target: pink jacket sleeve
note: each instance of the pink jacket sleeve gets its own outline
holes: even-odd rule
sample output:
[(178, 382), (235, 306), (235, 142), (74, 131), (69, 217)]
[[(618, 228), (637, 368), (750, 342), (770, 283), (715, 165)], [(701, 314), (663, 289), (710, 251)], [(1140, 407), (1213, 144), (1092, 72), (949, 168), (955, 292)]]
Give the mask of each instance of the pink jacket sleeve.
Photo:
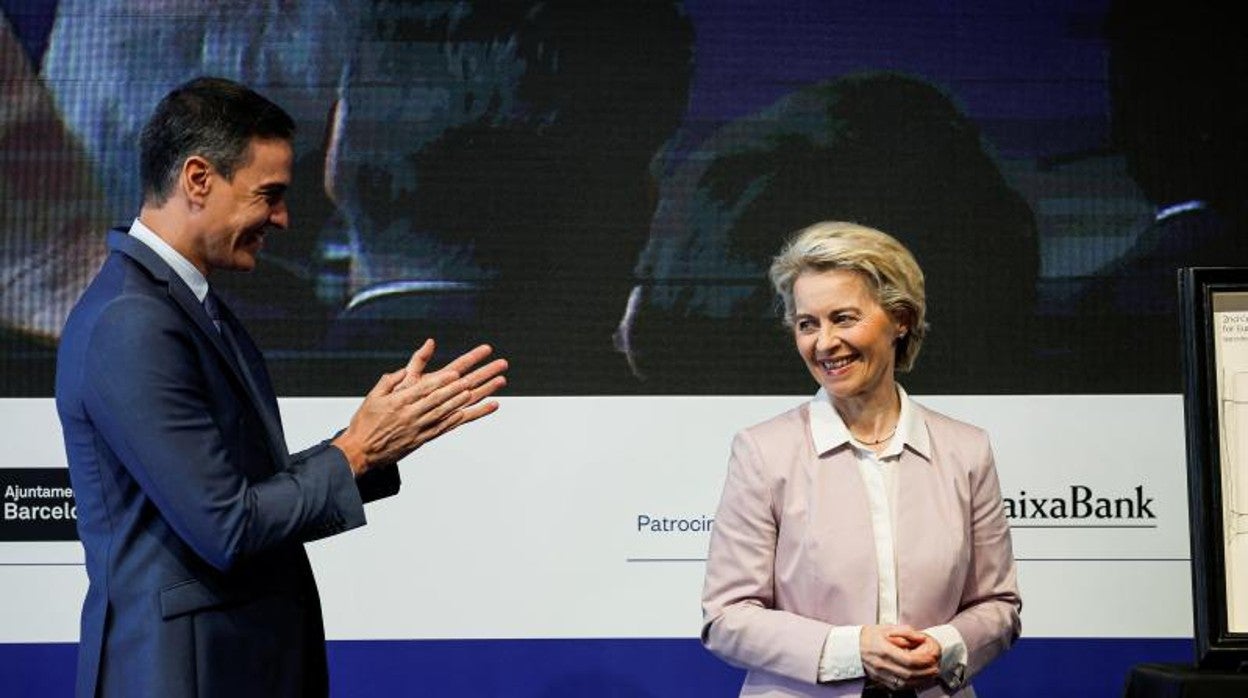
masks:
[(772, 490), (760, 473), (757, 447), (748, 434), (742, 432), (734, 438), (728, 472), (712, 533), (703, 594), (703, 614), (702, 641), (711, 652), (732, 665), (750, 669), (759, 669), (810, 684), (816, 683), (820, 654), (831, 625), (775, 608), (775, 590), (773, 571), (779, 523)]
[(968, 651), (967, 679), (971, 677), (1008, 648), (1021, 632), (1020, 614), (1022, 603), (1018, 588), (1009, 525), (1004, 513), (999, 482), (990, 445), (985, 437), (982, 441), (983, 455), (975, 460), (977, 467), (971, 472), (970, 493), (971, 557), (957, 613), (950, 622), (962, 636)]

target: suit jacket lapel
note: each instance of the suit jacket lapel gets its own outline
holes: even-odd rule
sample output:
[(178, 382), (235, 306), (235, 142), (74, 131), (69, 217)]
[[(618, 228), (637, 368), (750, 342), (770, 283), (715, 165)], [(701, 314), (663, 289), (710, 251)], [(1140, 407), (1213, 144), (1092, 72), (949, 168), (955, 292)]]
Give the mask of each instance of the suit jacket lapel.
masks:
[(279, 463), (284, 465), (288, 457), (275, 394), (268, 376), (261, 353), (242, 324), (227, 306), (220, 303), (221, 320), (229, 329), (237, 345), (237, 353), (235, 357), (241, 361), (240, 371), (261, 416), (265, 421), (266, 430), (273, 441), (274, 451), (280, 455)]
[[(263, 368), (262, 359), (235, 316), (222, 304), (222, 319), (231, 323), (231, 328), (241, 344), (247, 344), (255, 360), (248, 359), (249, 366), (242, 365), (238, 356), (215, 326), (202, 305), (182, 279), (148, 246), (130, 236), (121, 228), (109, 232), (108, 241), (110, 249), (123, 253), (147, 270), (155, 279), (165, 285), (171, 298), (208, 339), (226, 363), (235, 382), (249, 398), (262, 423), (277, 468), (284, 469), (288, 461), (288, 453), (280, 424), (275, 396)], [(242, 357), (248, 357), (248, 350), (240, 347)], [(256, 376), (264, 376), (263, 381)]]

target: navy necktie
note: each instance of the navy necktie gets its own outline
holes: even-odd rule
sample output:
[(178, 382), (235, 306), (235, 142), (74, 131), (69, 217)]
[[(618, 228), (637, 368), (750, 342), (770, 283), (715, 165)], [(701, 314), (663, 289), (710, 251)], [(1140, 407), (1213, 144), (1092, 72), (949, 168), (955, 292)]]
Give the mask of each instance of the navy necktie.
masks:
[(250, 389), (255, 394), (259, 396), (255, 383), (234, 332), (228, 323), (223, 320), (221, 312), (221, 305), (219, 300), (210, 289), (202, 302), (204, 308), (223, 340), (238, 367), (241, 371)]
[(272, 390), (261, 390), (258, 380), (242, 351), (241, 346), (231, 324), (222, 317), (220, 300), (210, 290), (202, 302), (204, 309), (213, 322), (234, 360), (254, 403), (269, 426), (267, 431), (277, 439), (273, 449), (278, 458), (278, 462), (283, 462), (284, 450), (284, 439), (280, 422), (277, 416), (277, 405), (272, 400)]
[(214, 294), (210, 290), (204, 298), (202, 302), (204, 308), (219, 333), (223, 332), (223, 324), (221, 319), (219, 303)]

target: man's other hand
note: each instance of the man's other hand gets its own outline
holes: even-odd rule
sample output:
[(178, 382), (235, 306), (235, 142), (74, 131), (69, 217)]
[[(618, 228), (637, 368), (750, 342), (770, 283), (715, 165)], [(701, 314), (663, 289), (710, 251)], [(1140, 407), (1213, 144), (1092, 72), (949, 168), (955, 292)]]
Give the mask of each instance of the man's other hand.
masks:
[(493, 353), (489, 345), (481, 345), (463, 354), (437, 371), (425, 372), (435, 350), (435, 342), (429, 338), (414, 352), (406, 367), (382, 376), (353, 416), (347, 429), (331, 442), (345, 454), (354, 474), (358, 476), (377, 466), (395, 463), (423, 444), (457, 427), (493, 413), (498, 407), (497, 401), (483, 401), (507, 384), (503, 374), (509, 364), (503, 358), (478, 366)]

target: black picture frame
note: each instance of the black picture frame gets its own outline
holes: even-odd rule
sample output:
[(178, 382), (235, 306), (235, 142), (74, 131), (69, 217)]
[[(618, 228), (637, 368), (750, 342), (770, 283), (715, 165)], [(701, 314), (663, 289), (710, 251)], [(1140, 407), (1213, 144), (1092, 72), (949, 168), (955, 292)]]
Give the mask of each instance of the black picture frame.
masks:
[[(1218, 313), (1248, 311), (1248, 268), (1187, 268), (1179, 270), (1179, 287), (1182, 354), (1195, 643), (1197, 664), (1203, 669), (1248, 671), (1248, 630), (1240, 622), (1232, 629), (1228, 600), (1227, 533), (1223, 484), (1227, 477), (1223, 460), (1225, 422), (1219, 388), (1216, 344), (1219, 340), (1216, 320), (1230, 317)], [(1248, 608), (1248, 598), (1241, 602)]]

